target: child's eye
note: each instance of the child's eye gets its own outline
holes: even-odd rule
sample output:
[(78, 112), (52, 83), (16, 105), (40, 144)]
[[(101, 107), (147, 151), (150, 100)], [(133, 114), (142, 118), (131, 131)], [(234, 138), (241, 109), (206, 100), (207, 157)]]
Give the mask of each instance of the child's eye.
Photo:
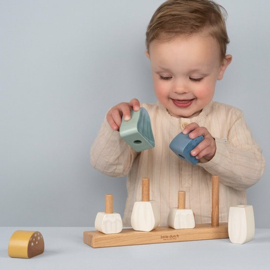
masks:
[(194, 82), (199, 82), (204, 78), (192, 78), (190, 77), (189, 79)]
[(168, 77), (162, 76), (160, 74), (160, 79), (163, 80), (169, 80), (173, 77)]

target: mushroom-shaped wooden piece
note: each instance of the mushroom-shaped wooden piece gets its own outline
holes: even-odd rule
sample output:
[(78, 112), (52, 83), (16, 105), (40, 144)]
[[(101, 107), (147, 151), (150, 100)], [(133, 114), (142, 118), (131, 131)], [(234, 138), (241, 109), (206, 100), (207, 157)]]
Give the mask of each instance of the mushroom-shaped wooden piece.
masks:
[(151, 231), (157, 227), (159, 225), (160, 221), (160, 215), (159, 210), (155, 201), (149, 199), (149, 179), (147, 178), (143, 178), (142, 181), (142, 201), (135, 202), (133, 208), (131, 218), (131, 225), (134, 230), (139, 231), (143, 231), (147, 232)]
[(181, 132), (172, 140), (169, 146), (170, 148), (179, 158), (191, 163), (194, 165), (198, 163), (198, 159), (197, 159), (193, 156), (191, 156), (190, 152), (205, 138), (202, 136), (198, 136), (197, 138), (193, 139), (189, 138), (189, 136), (188, 134), (184, 134)]
[(178, 208), (172, 208), (170, 211), (168, 218), (168, 226), (173, 228), (176, 229), (181, 229), (194, 228), (195, 226), (195, 221), (193, 213), (194, 212), (190, 209), (185, 209), (185, 192), (183, 191), (179, 191), (178, 194)]
[(120, 128), (119, 133), (122, 139), (126, 141), (136, 152), (140, 152), (154, 147), (155, 143), (152, 131), (150, 119), (149, 115), (146, 109), (142, 107), (141, 107), (139, 111), (131, 111), (131, 119), (127, 121), (122, 118), (122, 122)]
[(8, 251), (9, 256), (13, 258), (31, 258), (38, 255), (42, 254), (44, 251), (44, 241), (43, 237), (41, 233), (37, 231), (15, 231), (11, 237), (9, 242)]
[(255, 232), (255, 222), (254, 217), (253, 206), (249, 205), (239, 205), (234, 207), (230, 207), (229, 214), (228, 224), (228, 228), (229, 238), (232, 243), (238, 244), (242, 244), (250, 241), (253, 239)]
[(113, 234), (118, 233), (122, 231), (123, 227), (122, 219), (119, 213), (113, 213), (113, 195), (109, 194), (105, 195), (105, 212), (98, 212), (96, 216), (95, 223), (95, 229), (105, 234)]

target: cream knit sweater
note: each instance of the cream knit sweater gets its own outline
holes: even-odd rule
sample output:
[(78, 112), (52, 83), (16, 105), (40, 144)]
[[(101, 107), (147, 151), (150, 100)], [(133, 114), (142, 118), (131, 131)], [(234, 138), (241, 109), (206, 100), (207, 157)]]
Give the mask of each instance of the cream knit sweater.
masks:
[[(150, 116), (153, 133), (155, 140), (155, 148), (137, 153), (119, 136), (119, 132), (113, 131), (105, 120), (91, 150), (91, 163), (94, 168), (107, 175), (114, 177), (120, 177), (128, 175), (127, 184), (127, 190), (128, 194), (123, 221), (125, 226), (130, 226), (131, 214), (134, 202), (141, 200), (141, 179), (147, 176), (150, 180), (150, 199), (157, 201), (160, 211), (161, 221), (160, 225), (167, 225), (167, 219), (171, 207), (177, 207), (179, 190), (186, 191), (186, 209), (192, 209), (195, 214), (195, 220), (197, 224), (211, 222), (211, 175), (220, 175), (220, 222), (227, 222), (229, 207), (241, 204), (247, 204), (246, 195), (246, 189), (256, 183), (262, 175), (265, 165), (265, 161), (259, 146), (254, 140), (244, 120), (243, 114), (239, 109), (216, 102), (210, 102), (199, 115), (192, 118), (177, 118), (170, 115), (160, 103), (152, 104), (141, 104), (142, 107), (146, 108)], [(216, 141), (217, 150), (212, 160), (206, 163), (200, 163), (193, 165), (181, 160), (170, 150), (169, 145), (173, 138), (182, 131), (186, 124), (195, 122), (207, 128)]]

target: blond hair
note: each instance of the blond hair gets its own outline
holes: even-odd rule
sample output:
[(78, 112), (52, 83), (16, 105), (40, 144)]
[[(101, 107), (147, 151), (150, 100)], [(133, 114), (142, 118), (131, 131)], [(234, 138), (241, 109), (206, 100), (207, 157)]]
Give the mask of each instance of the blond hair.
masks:
[(227, 33), (225, 21), (226, 10), (218, 4), (209, 0), (168, 0), (162, 4), (155, 12), (152, 17), (148, 26), (146, 34), (146, 45), (148, 52), (150, 44), (153, 40), (169, 40), (181, 35), (190, 35), (205, 30), (207, 31), (209, 35), (216, 39), (220, 47), (221, 59), (225, 58), (227, 45), (229, 43), (229, 39)]

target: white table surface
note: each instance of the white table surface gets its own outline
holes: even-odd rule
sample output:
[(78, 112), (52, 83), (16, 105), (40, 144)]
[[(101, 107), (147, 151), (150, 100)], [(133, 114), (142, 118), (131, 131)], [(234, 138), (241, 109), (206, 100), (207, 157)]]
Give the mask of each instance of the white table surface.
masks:
[[(76, 227), (38, 227), (34, 228), (26, 227), (0, 227), (0, 270), (25, 269), (45, 270), (64, 269), (86, 269), (90, 270), (117, 269), (136, 269), (140, 270), (147, 269), (161, 269), (165, 270), (170, 269), (188, 270), (201, 269), (213, 269), (217, 270), (222, 269), (238, 270), (242, 269), (249, 270), (266, 270), (270, 269), (270, 229), (256, 229), (255, 237), (251, 242), (241, 245), (233, 244), (227, 239), (181, 242), (131, 246), (104, 248), (93, 248), (83, 243), (83, 231), (95, 230), (94, 228)], [(27, 230), (40, 231), (44, 237), (45, 247), (45, 252), (41, 255), (28, 259), (9, 258), (8, 253), (8, 245), (10, 237), (17, 230)]]

